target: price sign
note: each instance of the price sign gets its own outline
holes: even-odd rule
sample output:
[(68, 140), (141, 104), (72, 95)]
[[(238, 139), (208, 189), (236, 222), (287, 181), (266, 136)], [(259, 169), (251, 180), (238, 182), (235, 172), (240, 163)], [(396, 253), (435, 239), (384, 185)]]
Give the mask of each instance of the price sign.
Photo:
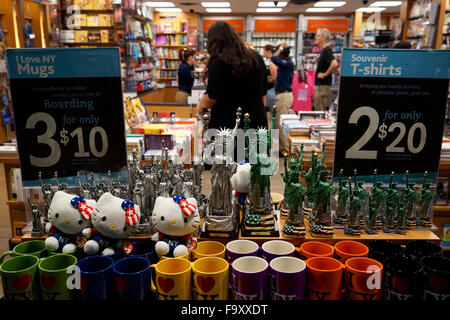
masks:
[(128, 181), (126, 150), (119, 48), (63, 49), (7, 49), (7, 57), (19, 154), (21, 165), (23, 183), (25, 187), (39, 186), (38, 173), (41, 172), (44, 183), (54, 183), (53, 177), (56, 171), (60, 182), (70, 185), (77, 185), (76, 176), (78, 171), (88, 174), (93, 173), (97, 181), (106, 180), (109, 169), (114, 180), (124, 183)]
[(409, 169), (411, 181), (422, 182), (424, 172), (428, 171), (428, 177), (433, 180), (437, 178), (449, 82), (450, 72), (450, 52), (438, 50), (345, 49), (342, 59), (335, 154), (333, 174), (336, 178), (342, 168), (347, 176), (352, 174), (355, 168), (362, 180), (371, 181), (373, 170), (377, 169), (379, 181), (388, 182), (392, 170), (400, 178)]

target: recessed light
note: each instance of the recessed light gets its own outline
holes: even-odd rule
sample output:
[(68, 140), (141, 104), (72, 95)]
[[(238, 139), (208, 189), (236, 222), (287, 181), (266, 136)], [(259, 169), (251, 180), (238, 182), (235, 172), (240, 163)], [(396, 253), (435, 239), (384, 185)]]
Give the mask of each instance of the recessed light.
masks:
[(314, 7), (339, 7), (344, 5), (347, 3), (344, 1), (321, 1), (314, 4)]
[(257, 7), (256, 12), (261, 13), (268, 13), (281, 12), (282, 10), (282, 8), (258, 8)]
[(387, 8), (375, 7), (363, 7), (358, 9), (357, 8), (356, 12), (362, 12), (369, 13), (380, 12), (386, 9)]
[(169, 13), (181, 13), (182, 11), (182, 9), (180, 8), (156, 8), (154, 9), (158, 12)]
[(230, 2), (201, 2), (202, 6), (206, 8), (209, 7), (217, 7), (215, 8), (222, 7), (230, 7)]
[(308, 8), (307, 7), (306, 12), (330, 12), (334, 10), (334, 8)]
[(402, 3), (402, 1), (376, 1), (369, 6), (374, 7), (391, 7), (400, 6)]
[(259, 2), (258, 5), (258, 7), (285, 7), (287, 4), (287, 2), (278, 2), (275, 6), (275, 2)]
[(206, 8), (207, 13), (208, 12), (215, 13), (230, 13), (232, 12), (231, 8)]
[(153, 2), (147, 1), (149, 2), (145, 2), (147, 6), (152, 7), (157, 7), (164, 8), (175, 7), (175, 4), (172, 2)]

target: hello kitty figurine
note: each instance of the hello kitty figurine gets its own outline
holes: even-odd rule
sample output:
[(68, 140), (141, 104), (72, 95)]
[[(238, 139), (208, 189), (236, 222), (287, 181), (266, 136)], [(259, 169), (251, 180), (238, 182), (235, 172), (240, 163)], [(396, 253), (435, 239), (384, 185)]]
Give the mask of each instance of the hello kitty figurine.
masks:
[(97, 201), (85, 199), (79, 196), (67, 193), (63, 191), (57, 191), (54, 196), (50, 205), (48, 213), (49, 221), (45, 227), (45, 231), (50, 234), (45, 241), (45, 245), (48, 251), (53, 252), (59, 252), (66, 253), (74, 251), (75, 249), (83, 247), (85, 241), (81, 234), (83, 229), (89, 226), (93, 209)]
[(122, 250), (127, 254), (132, 252), (132, 245), (126, 240), (130, 234), (138, 225), (141, 215), (139, 206), (134, 204), (132, 201), (123, 199), (115, 196), (107, 192), (100, 197), (93, 211), (92, 218), (93, 228), (88, 228), (83, 230), (83, 236), (89, 239), (84, 246), (84, 252), (89, 255), (97, 254), (106, 255), (111, 255), (118, 251)]
[(237, 197), (239, 204), (244, 205), (246, 197), (249, 192), (250, 188), (250, 176), (251, 164), (246, 161), (242, 161), (238, 166), (235, 174), (231, 178), (231, 184), (234, 191), (235, 197)]
[(195, 198), (187, 198), (181, 195), (171, 197), (159, 197), (156, 199), (152, 215), (152, 221), (153, 225), (158, 232), (152, 236), (152, 240), (156, 242), (155, 246), (155, 250), (158, 256), (180, 257), (195, 249), (197, 245), (197, 239), (189, 235), (198, 230), (200, 223), (200, 218), (197, 206), (197, 202)]

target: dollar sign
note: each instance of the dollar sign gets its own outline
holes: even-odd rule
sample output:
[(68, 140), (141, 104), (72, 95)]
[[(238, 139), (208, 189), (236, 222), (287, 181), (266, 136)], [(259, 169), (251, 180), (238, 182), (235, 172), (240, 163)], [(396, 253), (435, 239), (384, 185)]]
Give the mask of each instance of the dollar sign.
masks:
[(387, 130), (386, 132), (387, 126), (383, 121), (383, 123), (379, 128), (380, 133), (379, 133), (378, 137), (382, 140), (387, 136)]
[(68, 132), (67, 130), (63, 128), (60, 132), (61, 140), (60, 140), (64, 145), (65, 147), (69, 141)]

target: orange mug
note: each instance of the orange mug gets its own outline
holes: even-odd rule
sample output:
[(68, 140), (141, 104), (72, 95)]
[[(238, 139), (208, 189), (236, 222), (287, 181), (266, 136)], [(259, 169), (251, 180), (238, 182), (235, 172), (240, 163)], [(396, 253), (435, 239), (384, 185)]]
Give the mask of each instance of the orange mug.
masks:
[(368, 257), (369, 250), (367, 246), (359, 242), (350, 240), (345, 240), (339, 242), (335, 244), (335, 257), (340, 261), (345, 264), (346, 260), (355, 257)]
[(309, 242), (304, 242), (300, 247), (295, 249), (300, 253), (300, 257), (304, 260), (314, 257), (328, 257), (332, 258), (333, 256), (334, 251), (334, 247), (328, 244), (322, 242), (316, 241), (307, 241)]
[(349, 258), (345, 263), (345, 281), (346, 295), (349, 300), (381, 300), (382, 294), (382, 283), (383, 265), (378, 261), (364, 257)]
[(343, 275), (344, 265), (336, 259), (328, 257), (314, 257), (306, 260), (307, 270), (307, 282), (308, 300), (341, 300), (343, 289)]

